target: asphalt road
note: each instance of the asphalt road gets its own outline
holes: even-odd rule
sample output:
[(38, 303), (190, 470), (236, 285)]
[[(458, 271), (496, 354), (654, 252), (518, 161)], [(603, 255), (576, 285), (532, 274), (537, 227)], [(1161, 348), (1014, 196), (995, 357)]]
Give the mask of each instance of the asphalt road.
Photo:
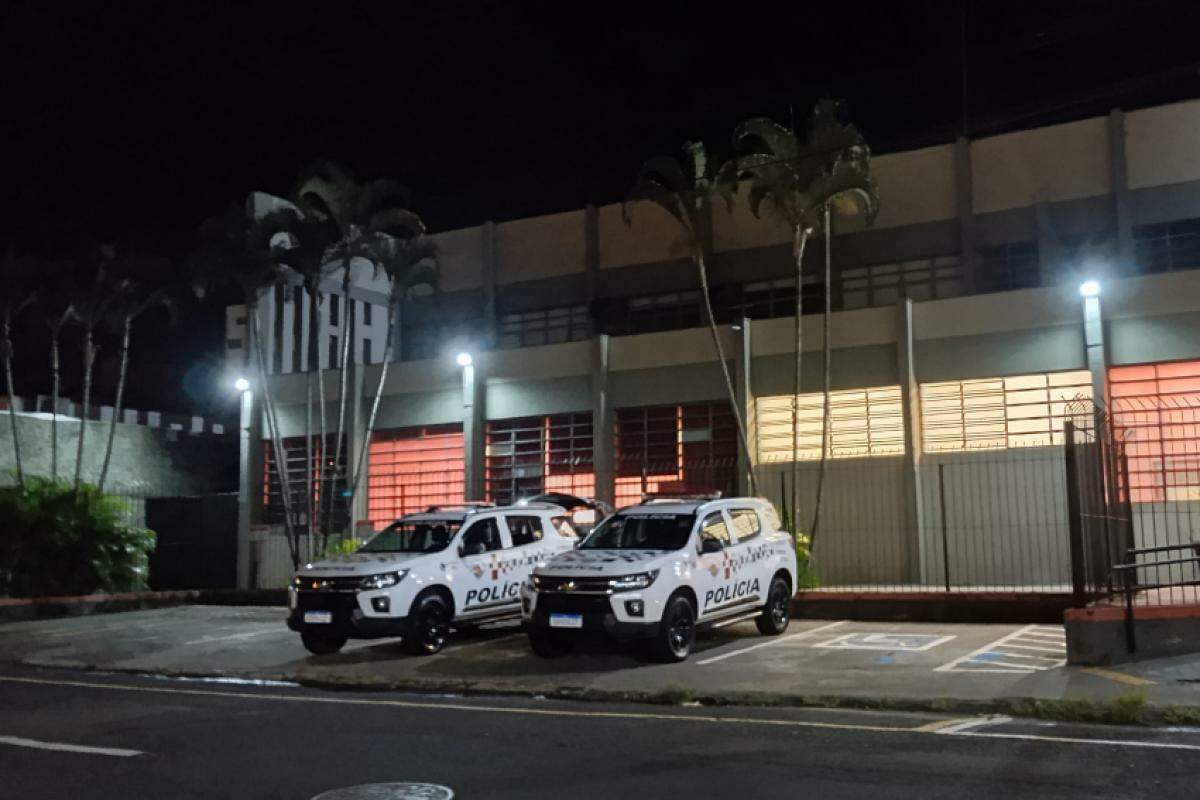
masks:
[(404, 781), (432, 782), (450, 787), (458, 798), (778, 798), (998, 798), (1195, 797), (1195, 776), (1200, 770), (1200, 730), (1129, 729), (862, 711), (622, 706), (515, 699), (318, 691), (294, 686), (192, 681), (55, 670), (7, 668), (0, 672), (0, 798), (282, 798), (302, 800), (341, 786)]

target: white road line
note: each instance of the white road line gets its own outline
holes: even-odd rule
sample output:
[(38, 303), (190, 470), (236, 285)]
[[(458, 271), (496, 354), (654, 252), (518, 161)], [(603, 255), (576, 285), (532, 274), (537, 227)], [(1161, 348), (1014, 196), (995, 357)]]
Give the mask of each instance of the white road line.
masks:
[(1006, 648), (1029, 650), (1037, 652), (1046, 652), (1060, 654), (1064, 652), (1063, 647), (1050, 647), (1018, 644), (1014, 641), (1002, 645)]
[(1168, 742), (1156, 742), (1132, 740), (1092, 739), (1080, 737), (1066, 737), (980, 731), (963, 731), (951, 735), (967, 737), (1019, 740), (1110, 746), (1200, 751), (1200, 745), (1196, 745)]
[(787, 636), (770, 639), (753, 645), (698, 661), (697, 665), (706, 665), (762, 648), (779, 644), (797, 639), (806, 637), (847, 624), (847, 620), (842, 620)]
[(952, 735), (976, 728), (983, 727), (988, 725), (1008, 723), (1012, 721), (1011, 717), (997, 715), (995, 716), (974, 718), (958, 722), (951, 725), (938, 728), (933, 732), (944, 735)]
[(8, 745), (45, 750), (124, 757), (130, 757), (142, 755), (141, 751), (126, 749), (87, 746), (64, 743), (48, 742), (9, 736), (0, 736), (0, 745)]
[(970, 661), (978, 656), (993, 650), (997, 647), (1026, 633), (1039, 627), (1035, 624), (1031, 624), (1007, 635), (998, 640), (985, 645), (972, 652), (933, 669), (937, 672), (950, 672), (964, 662)]
[(246, 639), (264, 635), (291, 633), (288, 629), (284, 629), (273, 628), (268, 630), (227, 635), (223, 636), (207, 637), (195, 640), (184, 642), (183, 646), (214, 643), (214, 642)]

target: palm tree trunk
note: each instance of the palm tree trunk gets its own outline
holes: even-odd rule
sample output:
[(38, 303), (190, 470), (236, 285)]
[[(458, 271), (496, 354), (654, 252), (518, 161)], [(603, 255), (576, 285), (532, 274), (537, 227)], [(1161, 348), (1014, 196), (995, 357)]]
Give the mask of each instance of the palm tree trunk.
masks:
[(284, 507), (284, 523), (293, 569), (298, 569), (300, 561), (295, 527), (293, 521), (290, 480), (287, 465), (287, 455), (283, 445), (267, 375), (265, 353), (262, 342), (261, 329), (257, 303), (247, 302), (247, 308), (252, 320), (257, 368), (263, 395), (263, 404), (273, 448), (276, 472), (280, 485), (281, 500)]
[(313, 522), (314, 491), (313, 474), (313, 383), (311, 371), (306, 371), (305, 376), (306, 400), (305, 415), (305, 527), (307, 534), (307, 552), (306, 557), (311, 560), (314, 539), (312, 526)]
[(92, 328), (89, 326), (85, 328), (83, 351), (84, 355), (84, 380), (79, 434), (77, 443), (76, 462), (73, 484), (73, 490), (78, 492), (82, 475), (82, 460), (84, 452), (86, 425), (90, 408), (90, 396), (93, 370), (95, 358), (94, 337)]
[(813, 524), (810, 533), (810, 552), (815, 552), (815, 542), (819, 527), (830, 442), (831, 336), (831, 223), (830, 204), (824, 205), (824, 225), (825, 247), (823, 335), (823, 390), (822, 445), (821, 458), (818, 475)]
[(324, 374), (317, 361), (317, 384), (320, 438), (318, 451), (319, 455), (316, 476), (318, 488), (318, 527), (320, 531), (320, 552), (324, 553), (328, 537), (328, 529), (323, 521), (321, 508), (326, 500), (326, 496), (329, 492), (328, 482), (324, 474), (324, 468), (328, 453), (326, 401)]
[(0, 347), (3, 351), (6, 387), (13, 444), (13, 450), (18, 487), (24, 488), (24, 478), (15, 408), (16, 402), (12, 364), (14, 350), (11, 338), (11, 321), (12, 315), (10, 307), (5, 309), (2, 335), (3, 339), (0, 343)]
[(726, 360), (710, 299), (705, 259), (702, 248), (696, 247), (694, 257), (701, 285), (701, 295), (703, 299), (707, 322), (722, 372), (738, 431), (741, 447), (747, 456), (751, 494), (757, 496), (757, 483), (754, 465), (749, 461), (750, 455), (746, 430), (741, 411), (738, 407), (738, 401)]
[(317, 381), (317, 399), (319, 410), (319, 424), (317, 444), (315, 448), (315, 463), (310, 461), (308, 469), (312, 476), (314, 487), (312, 500), (309, 505), (312, 512), (309, 523), (310, 546), (317, 540), (313, 537), (320, 535), (322, 544), (318, 551), (323, 551), (324, 545), (323, 507), (326, 493), (323, 481), (323, 466), (327, 448), (326, 435), (325, 394), (323, 374), (320, 362), (322, 332), (321, 319), (321, 298), (319, 281), (310, 282), (307, 288), (310, 301), (309, 314), (308, 369), (310, 374), (315, 370)]
[(795, 358), (793, 380), (791, 428), (792, 445), (791, 532), (794, 536), (799, 533), (800, 506), (798, 442), (799, 428), (799, 398), (801, 390), (802, 344), (802, 267), (809, 231), (803, 224), (796, 224), (794, 234), (794, 253), (796, 265), (795, 343)]
[(61, 328), (52, 329), (51, 350), (52, 390), (51, 436), (51, 481), (57, 481), (58, 448), (57, 429), (58, 418), (57, 404), (60, 388), (59, 333)]
[(111, 457), (117, 424), (122, 411), (123, 397), (127, 371), (132, 316), (126, 316), (124, 323), (121, 348), (121, 355), (113, 416), (109, 428), (104, 458), (98, 481), (98, 491), (103, 492)]
[(366, 453), (369, 449), (372, 435), (391, 358), (393, 343), (394, 325), (396, 314), (396, 287), (394, 279), (391, 294), (391, 300), (388, 307), (388, 321), (384, 353), (379, 377), (365, 431), (364, 441), (359, 451), (350, 489), (352, 497), (356, 495), (361, 480)]
[(341, 463), (341, 449), (343, 440), (348, 396), (348, 375), (349, 361), (352, 354), (351, 344), (354, 334), (353, 302), (350, 297), (351, 279), (351, 259), (347, 257), (344, 264), (343, 293), (343, 323), (342, 328), (339, 397), (339, 407), (335, 439), (333, 471), (328, 509), (328, 527), (332, 526), (336, 496), (336, 489), (339, 473), (344, 475), (346, 465)]

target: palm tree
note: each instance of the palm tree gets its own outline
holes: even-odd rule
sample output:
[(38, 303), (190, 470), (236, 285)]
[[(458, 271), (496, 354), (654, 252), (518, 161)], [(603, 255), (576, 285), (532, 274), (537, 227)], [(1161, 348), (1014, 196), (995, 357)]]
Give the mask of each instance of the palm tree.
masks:
[(356, 311), (351, 297), (354, 275), (354, 262), (358, 259), (367, 260), (375, 269), (388, 254), (395, 238), (406, 239), (423, 233), (423, 225), (418, 217), (407, 209), (408, 191), (392, 180), (359, 181), (344, 166), (328, 160), (319, 160), (302, 172), (292, 193), (292, 200), (305, 216), (333, 226), (337, 236), (329, 251), (330, 263), (341, 270), (342, 288), (341, 295), (344, 308), (341, 345), (338, 413), (330, 483), (322, 530), (327, 531), (331, 523), (338, 478), (348, 482), (347, 466), (340, 463), (345, 428), (348, 393), (348, 372), (353, 353), (352, 345), (356, 335)]
[(48, 288), (42, 294), (41, 303), (46, 312), (45, 319), (50, 332), (51, 382), (51, 480), (58, 480), (58, 402), (61, 386), (60, 342), (62, 331), (74, 319), (75, 311), (73, 300), (81, 295), (74, 279), (75, 265), (69, 262), (57, 262), (47, 266), (45, 284)]
[(32, 276), (36, 269), (31, 259), (16, 257), (11, 248), (5, 256), (3, 272), (10, 291), (5, 295), (0, 312), (3, 316), (0, 338), (0, 355), (3, 359), (16, 474), (18, 485), (24, 487), (24, 476), (16, 414), (16, 401), (13, 370), (14, 347), (11, 337), (11, 329), (14, 319), (36, 301), (36, 289)]
[(409, 239), (393, 239), (393, 253), (383, 255), (378, 266), (387, 274), (390, 288), (389, 293), (387, 334), (381, 367), (367, 424), (363, 443), (358, 452), (358, 457), (350, 487), (351, 495), (356, 495), (361, 479), (366, 452), (369, 448), (383, 389), (392, 355), (396, 321), (403, 303), (413, 289), (423, 285), (435, 287), (437, 280), (437, 248), (435, 243), (417, 236)]
[(767, 118), (757, 118), (742, 123), (734, 130), (733, 143), (738, 156), (722, 169), (722, 186), (734, 189), (746, 183), (749, 206), (756, 217), (762, 216), (764, 199), (769, 202), (771, 212), (788, 226), (793, 235), (793, 254), (796, 268), (795, 361), (793, 368), (792, 431), (792, 515), (798, 532), (799, 508), (798, 415), (802, 352), (802, 292), (803, 260), (808, 237), (818, 228), (825, 232), (825, 289), (823, 323), (823, 395), (822, 451), (810, 541), (814, 541), (819, 525), (830, 436), (831, 296), (831, 210), (862, 215), (870, 224), (878, 211), (878, 193), (869, 173), (870, 150), (856, 126), (842, 122), (843, 105), (827, 98), (817, 103), (809, 118), (803, 140), (789, 129)]
[(627, 226), (631, 224), (629, 204), (636, 201), (650, 201), (670, 214), (681, 227), (699, 277), (706, 320), (721, 369), (743, 451), (747, 455), (751, 493), (757, 495), (757, 481), (754, 466), (749, 457), (750, 453), (742, 411), (738, 407), (738, 402), (711, 304), (706, 263), (706, 235), (712, 196), (720, 192), (710, 168), (703, 142), (688, 142), (684, 144), (685, 164), (671, 157), (656, 157), (645, 162), (639, 172), (634, 186), (622, 207), (623, 217)]

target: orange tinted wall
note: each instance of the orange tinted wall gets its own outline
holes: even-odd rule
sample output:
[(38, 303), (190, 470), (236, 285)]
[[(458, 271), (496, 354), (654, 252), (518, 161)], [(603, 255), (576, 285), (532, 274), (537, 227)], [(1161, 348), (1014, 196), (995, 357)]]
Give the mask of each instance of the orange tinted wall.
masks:
[(404, 514), (421, 511), (431, 505), (460, 503), (464, 501), (465, 483), (464, 438), (461, 424), (435, 425), (375, 432), (369, 450), (368, 517), (375, 530), (379, 530)]
[(1110, 368), (1108, 375), (1111, 413), (1116, 437), (1123, 445), (1128, 464), (1131, 500), (1135, 502), (1156, 502), (1200, 499), (1200, 361), (1187, 361)]

